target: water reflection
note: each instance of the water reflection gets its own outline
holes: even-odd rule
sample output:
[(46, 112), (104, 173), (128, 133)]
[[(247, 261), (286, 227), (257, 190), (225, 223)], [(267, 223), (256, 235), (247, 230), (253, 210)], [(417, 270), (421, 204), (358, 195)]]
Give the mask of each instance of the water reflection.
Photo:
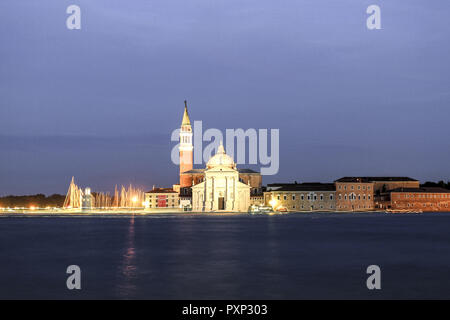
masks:
[[(1, 218), (0, 229), (1, 264), (0, 283), (0, 299), (45, 299), (68, 298), (107, 299), (112, 298), (135, 299), (372, 299), (376, 297), (366, 288), (366, 267), (375, 262), (388, 270), (384, 277), (389, 284), (389, 290), (382, 290), (375, 295), (380, 299), (450, 299), (450, 277), (441, 276), (450, 263), (450, 216), (446, 214), (414, 215), (354, 214), (305, 214), (277, 216), (200, 217), (174, 216), (129, 217), (37, 218)], [(51, 260), (56, 254), (62, 262), (82, 261), (87, 271), (88, 282), (85, 289), (75, 294), (61, 287), (61, 264)], [(1, 245), (15, 239), (14, 245)]]
[(118, 293), (121, 298), (132, 298), (136, 293), (137, 287), (135, 282), (137, 274), (136, 258), (135, 237), (135, 219), (133, 215), (129, 221), (129, 225), (126, 236), (126, 243), (125, 250), (122, 257), (122, 262), (119, 268), (119, 277), (120, 279), (118, 287)]

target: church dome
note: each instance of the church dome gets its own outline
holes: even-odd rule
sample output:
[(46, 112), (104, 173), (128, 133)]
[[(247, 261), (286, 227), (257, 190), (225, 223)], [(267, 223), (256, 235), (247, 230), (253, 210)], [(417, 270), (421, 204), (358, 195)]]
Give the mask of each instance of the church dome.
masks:
[(233, 160), (233, 158), (226, 154), (223, 146), (222, 143), (221, 143), (216, 154), (212, 157), (211, 157), (207, 163), (207, 169), (209, 169), (218, 166), (224, 166), (235, 169), (235, 164)]

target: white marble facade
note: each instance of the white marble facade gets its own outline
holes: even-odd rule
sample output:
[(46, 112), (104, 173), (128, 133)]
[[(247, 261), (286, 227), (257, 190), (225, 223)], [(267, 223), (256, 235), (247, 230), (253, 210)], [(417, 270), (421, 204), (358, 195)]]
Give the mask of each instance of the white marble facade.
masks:
[(208, 161), (204, 181), (192, 187), (192, 201), (193, 211), (211, 212), (216, 211), (239, 212), (247, 212), (250, 205), (250, 186), (239, 181), (239, 173), (232, 158), (226, 154), (222, 144), (221, 144), (216, 155), (215, 155)]

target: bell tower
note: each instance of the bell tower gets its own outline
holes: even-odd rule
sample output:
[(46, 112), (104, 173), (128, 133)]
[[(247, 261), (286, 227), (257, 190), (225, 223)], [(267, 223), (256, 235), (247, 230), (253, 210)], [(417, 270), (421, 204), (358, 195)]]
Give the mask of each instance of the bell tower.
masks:
[(193, 134), (187, 108), (187, 100), (184, 101), (185, 105), (184, 112), (181, 126), (180, 135), (179, 153), (180, 159), (180, 187), (191, 187), (190, 179), (183, 180), (181, 175), (182, 173), (193, 169), (193, 149), (192, 138)]

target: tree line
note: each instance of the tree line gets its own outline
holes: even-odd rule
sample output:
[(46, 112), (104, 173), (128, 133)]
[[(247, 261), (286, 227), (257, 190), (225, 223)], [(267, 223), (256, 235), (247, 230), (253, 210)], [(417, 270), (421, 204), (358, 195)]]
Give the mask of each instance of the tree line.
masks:
[(48, 207), (62, 207), (64, 203), (65, 195), (55, 194), (48, 196), (43, 195), (45, 194), (37, 194), (35, 195), (31, 195), (17, 196), (11, 195), (3, 197), (0, 197), (0, 207), (5, 208), (24, 207), (28, 208), (31, 206), (43, 208)]
[(429, 181), (422, 184), (421, 183), (421, 187), (438, 187), (448, 189), (450, 190), (450, 181), (446, 181), (448, 182), (446, 183), (442, 180), (438, 182), (429, 182)]

